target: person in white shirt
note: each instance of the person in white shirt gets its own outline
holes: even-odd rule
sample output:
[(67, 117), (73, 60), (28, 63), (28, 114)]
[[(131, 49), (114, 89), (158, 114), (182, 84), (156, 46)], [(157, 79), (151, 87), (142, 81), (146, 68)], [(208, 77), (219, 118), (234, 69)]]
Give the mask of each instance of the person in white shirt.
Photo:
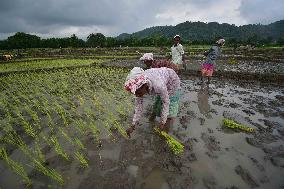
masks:
[(179, 35), (175, 35), (174, 38), (174, 44), (171, 48), (171, 62), (177, 66), (178, 70), (181, 70), (184, 66), (184, 53), (183, 46), (180, 44), (181, 38)]

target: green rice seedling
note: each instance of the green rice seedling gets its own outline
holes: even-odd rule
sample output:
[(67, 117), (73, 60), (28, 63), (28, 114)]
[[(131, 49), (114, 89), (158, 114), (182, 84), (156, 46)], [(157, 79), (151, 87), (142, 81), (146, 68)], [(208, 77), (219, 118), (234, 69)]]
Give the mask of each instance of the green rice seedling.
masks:
[(108, 120), (104, 120), (103, 123), (104, 127), (108, 133), (108, 136), (110, 136), (114, 142), (116, 139), (116, 138), (113, 134), (111, 130), (111, 126), (109, 125), (111, 125)]
[(79, 101), (81, 106), (84, 105), (85, 102), (83, 98), (79, 95), (77, 97)]
[(39, 123), (40, 121), (40, 119), (35, 111), (32, 110), (29, 106), (25, 104), (24, 107), (25, 109), (31, 117), (34, 122)]
[(101, 144), (100, 135), (99, 137), (100, 132), (97, 127), (95, 123), (96, 122), (91, 121), (89, 124), (89, 127), (91, 130), (95, 141), (93, 142), (98, 142), (96, 143)]
[(29, 106), (25, 105), (24, 107), (25, 109), (31, 117), (33, 121), (33, 126), (39, 130), (41, 130), (40, 119), (37, 114), (37, 113), (32, 110)]
[(64, 159), (69, 160), (69, 158), (68, 154), (64, 152), (60, 144), (55, 136), (51, 136), (50, 139), (50, 140), (53, 144), (55, 148), (55, 152), (56, 151), (58, 155), (62, 156)]
[(4, 142), (12, 144), (15, 146), (17, 146), (25, 155), (30, 156), (31, 152), (30, 150), (21, 137), (17, 134), (15, 130), (12, 131), (7, 133), (6, 134), (2, 139)]
[(123, 137), (128, 138), (128, 136), (125, 130), (121, 125), (118, 120), (114, 117), (113, 113), (110, 113), (109, 116), (109, 118), (108, 118), (111, 123), (117, 130), (118, 128), (118, 130)]
[(86, 149), (82, 142), (76, 137), (74, 139), (74, 144), (76, 144), (80, 149), (85, 150), (86, 150)]
[(27, 186), (28, 187), (32, 185), (32, 182), (28, 176), (28, 175), (25, 170), (23, 166), (19, 163), (15, 161), (8, 157), (7, 153), (5, 148), (1, 147), (0, 150), (0, 158), (4, 160), (8, 165), (11, 169), (11, 170), (20, 176), (21, 176), (21, 177), (24, 181)]
[(89, 166), (88, 163), (87, 159), (83, 156), (83, 154), (78, 151), (76, 151), (75, 154), (76, 159), (80, 161), (82, 167), (87, 168)]
[(99, 111), (103, 113), (104, 112), (106, 111), (105, 107), (101, 104), (99, 100), (96, 96), (95, 94), (93, 97), (93, 100), (92, 101), (95, 106)]
[(21, 103), (19, 99), (18, 100), (17, 96), (13, 95), (11, 97), (13, 100), (15, 105), (19, 106)]
[(237, 62), (235, 58), (233, 57), (231, 58), (229, 58), (228, 61), (229, 64), (236, 64)]
[(34, 146), (35, 150), (34, 148), (34, 152), (36, 156), (37, 158), (38, 156), (39, 161), (44, 162), (45, 162), (45, 157), (41, 150), (41, 148), (39, 143), (39, 139), (38, 137), (35, 141)]
[(48, 119), (47, 124), (50, 129), (51, 132), (55, 132), (54, 123), (52, 118), (50, 114), (51, 113), (47, 113), (47, 115), (46, 115)]
[(33, 99), (32, 101), (34, 106), (41, 112), (45, 115), (48, 113), (51, 113), (47, 110), (49, 109), (47, 109), (41, 105), (41, 104), (37, 99)]
[(73, 144), (73, 141), (64, 130), (60, 127), (58, 127), (58, 129), (61, 134), (69, 143)]
[(8, 111), (6, 111), (5, 115), (7, 119), (6, 123), (3, 127), (3, 129), (6, 133), (10, 132), (14, 130), (11, 124), (11, 123), (13, 119), (10, 112)]
[(175, 139), (166, 133), (167, 132), (162, 131), (156, 127), (155, 126), (154, 131), (155, 131), (160, 135), (164, 137), (166, 140), (166, 141), (173, 153), (177, 155), (183, 152), (184, 152), (184, 145), (179, 142)]
[(18, 110), (20, 109), (15, 109), (15, 111), (18, 117), (20, 118), (22, 125), (24, 128), (26, 134), (34, 138), (35, 138), (36, 134), (36, 132), (34, 128), (29, 124), (30, 123), (26, 121), (22, 115), (22, 113)]
[(72, 112), (75, 113), (76, 113), (76, 107), (74, 103), (69, 99), (65, 97), (63, 97), (59, 100), (63, 100), (62, 101), (70, 106)]
[(84, 107), (84, 113), (90, 120), (92, 117), (92, 116), (94, 113), (92, 109), (88, 107)]
[(62, 119), (65, 126), (68, 126), (69, 124), (69, 122), (67, 118), (66, 118), (69, 114), (63, 107), (56, 102), (54, 102), (55, 109), (57, 113), (61, 118)]
[(34, 159), (33, 158), (33, 162), (34, 164), (36, 169), (40, 172), (49, 177), (53, 179), (62, 185), (64, 184), (64, 181), (61, 175), (53, 169), (51, 168), (45, 167), (42, 163), (41, 161)]
[(85, 135), (86, 135), (87, 129), (87, 124), (81, 119), (77, 120), (75, 122), (75, 128), (80, 134)]
[(234, 121), (230, 119), (225, 118), (224, 120), (223, 118), (223, 125), (229, 128), (242, 130), (243, 131), (250, 132), (254, 132), (254, 129), (243, 125), (235, 122), (236, 121)]
[(53, 146), (53, 142), (45, 135), (43, 135), (45, 134), (41, 132), (39, 135), (39, 139), (40, 137), (48, 146), (52, 147)]

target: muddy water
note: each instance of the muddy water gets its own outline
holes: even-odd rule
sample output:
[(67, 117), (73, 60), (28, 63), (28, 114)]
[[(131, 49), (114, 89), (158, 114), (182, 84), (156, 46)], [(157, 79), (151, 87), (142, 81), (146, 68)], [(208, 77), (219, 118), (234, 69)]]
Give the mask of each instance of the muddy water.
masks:
[[(115, 144), (105, 140), (100, 153), (100, 167), (95, 160), (92, 169), (81, 182), (79, 187), (91, 188), (96, 185), (100, 188), (207, 188), (282, 188), (284, 184), (283, 178), (284, 174), (283, 127), (284, 120), (283, 113), (283, 88), (276, 86), (262, 86), (255, 83), (250, 84), (238, 83), (231, 81), (214, 80), (208, 87), (198, 85), (196, 78), (183, 78), (182, 86), (183, 93), (179, 115), (169, 133), (185, 144), (185, 153), (177, 157), (170, 152), (163, 140), (153, 133), (152, 127), (158, 123), (158, 119), (153, 123), (149, 122), (147, 118), (151, 110), (152, 98), (148, 97), (146, 101), (144, 118), (130, 140), (120, 139)], [(256, 129), (256, 133), (250, 134), (223, 128), (221, 122), (224, 117), (229, 117)], [(94, 160), (98, 154), (94, 151), (89, 159)], [(256, 142), (248, 142), (249, 139)]]
[[(190, 103), (189, 108), (182, 109), (181, 114), (187, 110), (193, 111), (191, 118), (184, 131), (185, 138), (194, 138), (193, 151), (197, 160), (191, 163), (192, 176), (198, 179), (193, 188), (201, 188), (209, 185), (215, 188), (224, 188), (234, 186), (241, 188), (256, 187), (265, 188), (269, 187), (276, 188), (280, 188), (284, 184), (282, 179), (284, 175), (283, 168), (283, 150), (276, 150), (277, 157), (281, 156), (281, 162), (276, 167), (269, 159), (270, 154), (265, 153), (262, 149), (269, 148), (274, 145), (280, 147), (284, 145), (283, 135), (278, 135), (276, 131), (279, 127), (283, 129), (284, 125), (283, 113), (274, 115), (273, 112), (283, 108), (283, 101), (277, 106), (269, 106), (270, 102), (279, 101), (275, 98), (283, 95), (283, 89), (280, 87), (275, 87), (259, 86), (254, 83), (245, 85), (227, 81), (214, 81), (209, 87), (196, 85), (196, 82), (191, 80), (183, 80), (184, 92), (182, 103), (189, 101)], [(248, 134), (241, 132), (235, 132), (221, 127), (221, 123), (224, 116), (234, 119), (246, 125), (256, 129), (256, 134)], [(261, 142), (258, 146), (248, 144), (246, 137), (254, 139), (268, 141), (265, 144)], [(268, 127), (264, 123), (271, 122), (271, 130), (263, 131), (265, 135), (258, 136), (259, 130), (264, 130)], [(261, 109), (268, 109), (269, 114), (263, 114)]]
[[(46, 149), (45, 153), (48, 165), (62, 174), (65, 182), (62, 187), (49, 179), (30, 170), (29, 174), (34, 184), (32, 188), (66, 188), (71, 189), (92, 188), (138, 188), (148, 189), (153, 188), (157, 189), (180, 188), (245, 188), (284, 188), (284, 117), (283, 113), (284, 107), (284, 95), (283, 86), (263, 85), (256, 83), (239, 83), (235, 81), (215, 80), (209, 86), (198, 84), (198, 78), (188, 78), (182, 77), (182, 94), (179, 114), (169, 133), (185, 145), (185, 152), (179, 156), (173, 155), (163, 140), (153, 132), (153, 126), (158, 124), (159, 118), (154, 122), (149, 122), (148, 118), (153, 100), (152, 96), (146, 98), (144, 115), (139, 125), (133, 134), (131, 139), (125, 139), (114, 130), (115, 141), (105, 136), (102, 140), (101, 145), (94, 144), (91, 134), (82, 139), (88, 150), (87, 155), (89, 162), (89, 168), (82, 168), (77, 160), (66, 161), (57, 156), (52, 150)], [(222, 127), (222, 120), (225, 116), (255, 129), (254, 133), (250, 134)], [(0, 182), (2, 188), (23, 188), (17, 185), (19, 178), (9, 172), (5, 167), (1, 167), (1, 175)], [(21, 160), (16, 151), (11, 155), (15, 158)], [(128, 125), (131, 121), (130, 117), (124, 124)]]

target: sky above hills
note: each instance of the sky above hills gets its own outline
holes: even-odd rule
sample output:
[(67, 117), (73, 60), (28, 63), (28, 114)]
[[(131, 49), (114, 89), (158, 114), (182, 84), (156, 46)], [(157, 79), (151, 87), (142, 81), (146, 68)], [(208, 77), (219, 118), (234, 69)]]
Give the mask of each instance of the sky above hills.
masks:
[(34, 34), (44, 38), (49, 37), (68, 37), (75, 33), (80, 38), (84, 39), (91, 33), (95, 33), (100, 32), (107, 36), (116, 36), (122, 33), (132, 33), (152, 26), (163, 25), (175, 25), (187, 21), (218, 22), (239, 25), (253, 24), (257, 23), (266, 24), (284, 19), (284, 0), (185, 0), (115, 0), (49, 0), (0, 0), (0, 39), (4, 39), (16, 32), (24, 32)]

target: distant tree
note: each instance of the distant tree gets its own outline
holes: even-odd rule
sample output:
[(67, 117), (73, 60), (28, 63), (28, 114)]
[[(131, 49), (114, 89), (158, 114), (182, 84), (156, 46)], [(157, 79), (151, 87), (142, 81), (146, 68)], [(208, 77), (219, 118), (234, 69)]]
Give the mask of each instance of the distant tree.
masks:
[(85, 46), (85, 42), (81, 39), (80, 39), (74, 34), (73, 33), (69, 39), (69, 43), (71, 44), (68, 44), (72, 47), (84, 47)]
[(116, 38), (110, 37), (106, 37), (105, 44), (106, 47), (116, 47), (117, 46), (117, 42)]
[(106, 38), (102, 33), (95, 33), (97, 34), (91, 33), (87, 38), (87, 46), (90, 47), (103, 47), (105, 46)]
[(8, 45), (8, 48), (13, 49), (30, 48), (35, 48), (40, 47), (40, 41), (41, 43), (40, 37), (36, 36), (37, 35), (32, 35), (21, 32), (17, 32), (15, 35), (8, 37), (7, 41)]

